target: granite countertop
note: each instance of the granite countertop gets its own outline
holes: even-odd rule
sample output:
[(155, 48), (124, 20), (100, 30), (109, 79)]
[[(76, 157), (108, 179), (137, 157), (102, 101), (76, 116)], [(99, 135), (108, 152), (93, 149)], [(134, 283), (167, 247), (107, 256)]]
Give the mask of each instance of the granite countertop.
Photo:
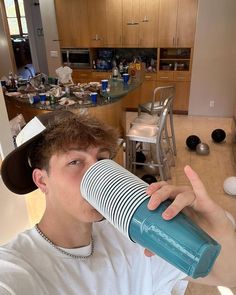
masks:
[(100, 88), (94, 91), (98, 92), (97, 103), (92, 103), (89, 94), (84, 94), (82, 99), (75, 96), (72, 92), (69, 96), (65, 96), (65, 92), (61, 98), (56, 98), (55, 103), (50, 103), (49, 101), (45, 104), (41, 104), (40, 102), (31, 104), (29, 101), (29, 93), (13, 92), (6, 92), (5, 95), (8, 99), (13, 99), (21, 103), (32, 107), (33, 108), (45, 110), (52, 110), (80, 108), (84, 108), (100, 106), (116, 102), (118, 100), (136, 88), (141, 85), (141, 81), (135, 80), (130, 80), (128, 84), (124, 84), (122, 79), (110, 79), (109, 81), (110, 91), (102, 92)]

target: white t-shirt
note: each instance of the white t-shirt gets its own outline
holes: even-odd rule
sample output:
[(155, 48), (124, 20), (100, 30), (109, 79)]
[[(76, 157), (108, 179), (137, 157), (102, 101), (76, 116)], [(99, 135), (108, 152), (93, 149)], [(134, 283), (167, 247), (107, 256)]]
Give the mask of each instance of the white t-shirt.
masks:
[[(61, 253), (41, 237), (35, 228), (20, 234), (11, 242), (0, 248), (0, 295), (55, 295), (59, 294), (68, 295), (156, 295), (184, 294), (188, 282), (180, 280), (187, 276), (160, 258), (156, 256), (149, 258), (143, 254), (143, 248), (132, 242), (120, 233), (111, 225), (106, 221), (93, 224), (94, 254), (87, 259), (75, 259)], [(82, 248), (66, 250), (78, 255), (85, 255), (91, 252), (91, 245)]]

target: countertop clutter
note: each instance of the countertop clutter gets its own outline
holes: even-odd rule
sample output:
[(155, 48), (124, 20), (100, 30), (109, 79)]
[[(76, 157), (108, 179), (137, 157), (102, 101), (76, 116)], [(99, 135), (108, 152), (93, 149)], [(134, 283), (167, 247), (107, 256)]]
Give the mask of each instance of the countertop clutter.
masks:
[[(45, 110), (52, 110), (68, 108), (76, 108), (93, 107), (111, 103), (115, 101), (140, 85), (141, 80), (134, 76), (128, 81), (124, 81), (122, 77), (120, 76), (99, 82), (78, 83), (74, 84), (70, 74), (67, 80), (64, 75), (62, 79), (59, 74), (59, 78), (52, 78), (48, 77), (44, 74), (39, 74), (27, 81), (23, 81), (17, 80), (17, 77), (10, 76), (6, 81), (2, 81), (5, 97), (8, 99), (13, 99), (24, 104), (27, 104), (34, 108)], [(100, 82), (107, 81), (105, 89)], [(65, 82), (61, 83), (61, 81)]]

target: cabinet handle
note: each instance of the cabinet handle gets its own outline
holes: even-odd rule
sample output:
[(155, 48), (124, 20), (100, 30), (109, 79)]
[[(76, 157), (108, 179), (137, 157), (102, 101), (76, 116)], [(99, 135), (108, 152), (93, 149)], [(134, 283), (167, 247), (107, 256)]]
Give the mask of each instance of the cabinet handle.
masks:
[(149, 22), (148, 17), (145, 15), (142, 21), (143, 22)]
[(175, 44), (175, 37), (173, 37), (172, 42), (173, 47)]
[(160, 79), (169, 79), (169, 77), (167, 76), (160, 76)]
[(96, 34), (94, 38), (92, 38), (92, 40), (97, 41), (98, 41), (102, 40), (101, 36), (100, 38), (98, 34)]
[(178, 48), (179, 41), (179, 37), (177, 37), (177, 42), (176, 43), (178, 44), (176, 44)]
[(150, 79), (152, 77), (149, 75), (145, 75), (145, 79)]
[(131, 22), (127, 22), (127, 25), (138, 25), (139, 23), (140, 22), (135, 22), (133, 19)]

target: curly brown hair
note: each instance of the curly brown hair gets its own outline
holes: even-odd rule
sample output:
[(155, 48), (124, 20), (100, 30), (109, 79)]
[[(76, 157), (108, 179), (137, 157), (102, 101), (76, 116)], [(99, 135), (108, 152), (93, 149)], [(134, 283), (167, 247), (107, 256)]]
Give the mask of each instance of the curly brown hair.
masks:
[(71, 115), (56, 121), (48, 127), (36, 141), (31, 145), (28, 157), (31, 168), (49, 169), (49, 161), (52, 155), (57, 153), (66, 152), (71, 146), (75, 146), (82, 150), (86, 150), (89, 147), (99, 147), (107, 149), (110, 153), (111, 159), (116, 155), (118, 147), (118, 132), (113, 128), (88, 115), (79, 115), (71, 114)]

